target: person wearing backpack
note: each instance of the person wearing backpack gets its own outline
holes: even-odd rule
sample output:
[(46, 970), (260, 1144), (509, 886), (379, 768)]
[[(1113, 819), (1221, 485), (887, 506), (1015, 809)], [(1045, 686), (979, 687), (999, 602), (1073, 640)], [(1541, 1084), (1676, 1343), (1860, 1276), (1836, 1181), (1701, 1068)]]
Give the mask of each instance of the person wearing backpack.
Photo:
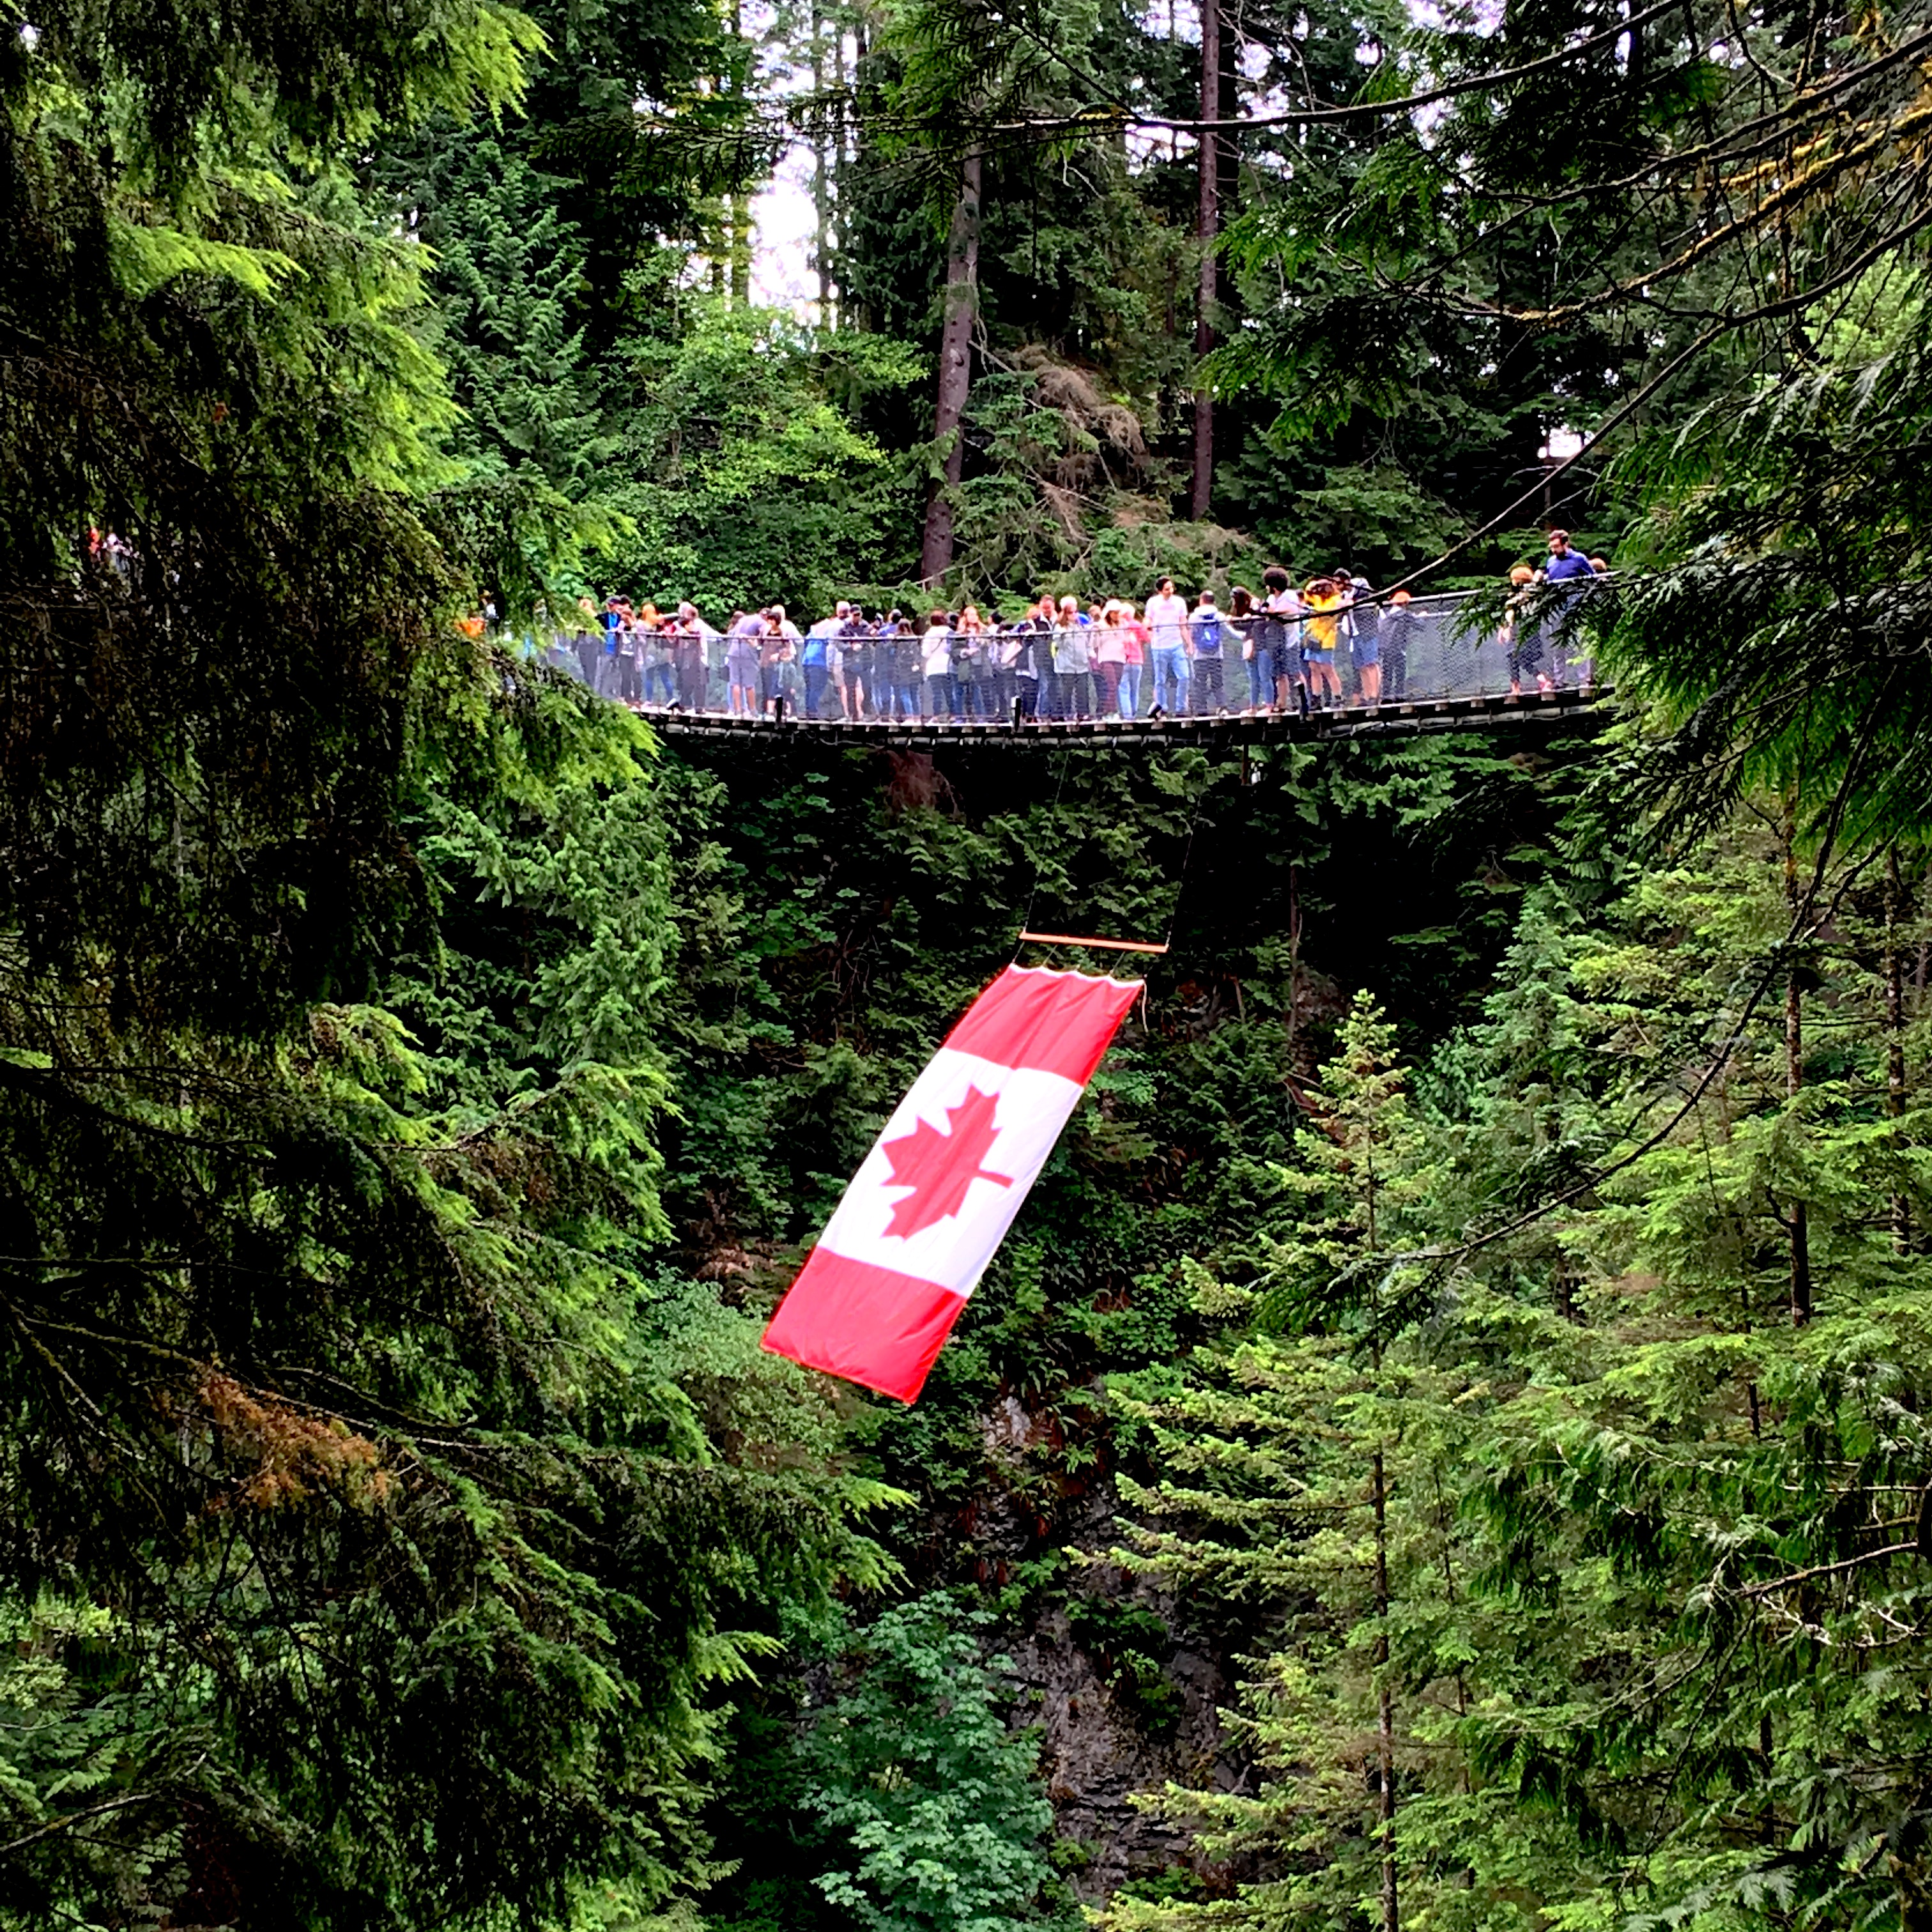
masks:
[(1226, 634), (1224, 623), (1212, 590), (1203, 590), (1190, 620), (1190, 646), (1192, 662), (1193, 710), (1202, 716), (1216, 716), (1226, 710), (1223, 648)]

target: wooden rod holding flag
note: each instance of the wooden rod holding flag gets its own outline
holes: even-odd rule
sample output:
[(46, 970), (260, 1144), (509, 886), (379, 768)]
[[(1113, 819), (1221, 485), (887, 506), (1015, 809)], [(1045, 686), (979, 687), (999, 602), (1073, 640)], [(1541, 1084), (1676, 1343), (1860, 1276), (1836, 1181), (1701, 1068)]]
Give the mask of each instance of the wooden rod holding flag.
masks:
[(1078, 937), (1063, 934), (1022, 931), (1018, 936), (1021, 941), (1165, 956), (1169, 950), (1168, 944)]

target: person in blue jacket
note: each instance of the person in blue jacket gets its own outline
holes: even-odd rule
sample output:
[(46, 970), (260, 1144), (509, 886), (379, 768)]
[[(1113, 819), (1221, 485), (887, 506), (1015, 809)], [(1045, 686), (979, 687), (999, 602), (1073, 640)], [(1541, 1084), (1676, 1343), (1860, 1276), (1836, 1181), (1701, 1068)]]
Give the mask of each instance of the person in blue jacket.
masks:
[(1570, 547), (1569, 533), (1561, 528), (1550, 530), (1547, 539), (1549, 560), (1542, 572), (1544, 581), (1552, 584), (1593, 577), (1594, 572), (1588, 558)]
[(1576, 682), (1578, 617), (1582, 607), (1583, 584), (1593, 580), (1596, 574), (1587, 556), (1571, 547), (1568, 532), (1560, 528), (1550, 530), (1547, 539), (1549, 557), (1540, 574), (1541, 584), (1572, 586), (1553, 599), (1543, 620), (1543, 628), (1550, 647), (1552, 674), (1558, 685)]

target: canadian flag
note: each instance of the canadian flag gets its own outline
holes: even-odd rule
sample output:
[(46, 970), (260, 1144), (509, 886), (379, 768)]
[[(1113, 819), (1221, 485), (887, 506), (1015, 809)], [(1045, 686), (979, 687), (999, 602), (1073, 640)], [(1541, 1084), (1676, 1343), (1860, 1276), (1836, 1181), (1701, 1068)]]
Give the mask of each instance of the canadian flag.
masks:
[(763, 1336), (765, 1348), (910, 1402), (917, 1396), (938, 1353), (992, 1257), (1141, 986), (1140, 983), (1070, 972), (1010, 966), (974, 1004), (907, 1094), (854, 1178)]

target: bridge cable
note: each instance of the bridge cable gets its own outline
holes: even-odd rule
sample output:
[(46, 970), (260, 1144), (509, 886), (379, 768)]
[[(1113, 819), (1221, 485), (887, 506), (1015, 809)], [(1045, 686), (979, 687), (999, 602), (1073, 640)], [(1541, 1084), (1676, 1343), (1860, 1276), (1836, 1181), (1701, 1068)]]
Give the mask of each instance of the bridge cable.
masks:
[[(1033, 909), (1037, 897), (1040, 873), (1040, 862), (1035, 860), (1033, 883), (1011, 963), (1017, 964), (1021, 951), (1031, 938), (1030, 932)], [(1057, 820), (1066, 774), (1070, 748), (1063, 747), (1059, 754), (1058, 776), (1051, 808), (1051, 818)]]
[(1171, 946), (1178, 925), (1179, 910), (1190, 869), (1192, 855), (1202, 802), (1206, 790), (1205, 784), (1194, 798), (1190, 813), (1187, 833), (1167, 928), (1161, 951), (1164, 952)]
[[(1165, 956), (1170, 951), (1178, 919), (1179, 909), (1190, 871), (1204, 788), (1192, 800), (1189, 814), (1187, 832), (1166, 934), (1159, 944), (1036, 932), (1031, 928), (1031, 915), (1037, 896), (1040, 868), (1035, 866), (1034, 883), (1012, 959), (1017, 964), (1021, 949), (1027, 944)], [(1062, 750), (1052, 810), (1057, 819), (1070, 747)]]

